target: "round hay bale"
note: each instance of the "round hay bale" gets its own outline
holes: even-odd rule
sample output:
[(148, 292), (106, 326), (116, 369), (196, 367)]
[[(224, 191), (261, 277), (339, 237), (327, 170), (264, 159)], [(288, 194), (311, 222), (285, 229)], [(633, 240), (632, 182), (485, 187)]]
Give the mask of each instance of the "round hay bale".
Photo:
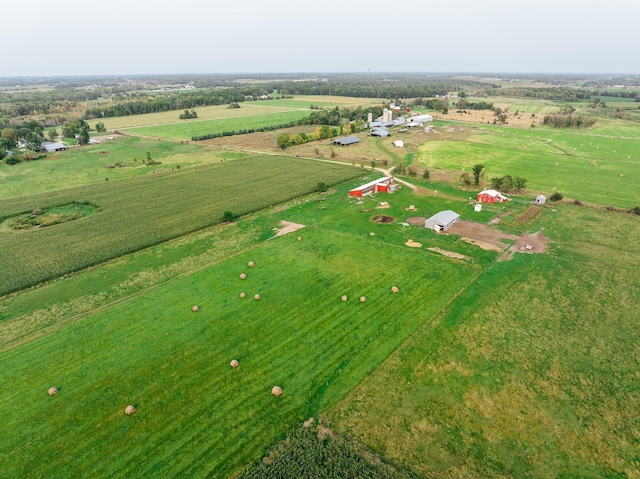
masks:
[(247, 296), (246, 293), (242, 292), (240, 294), (240, 298), (244, 299)]
[(302, 237), (298, 237), (297, 239), (298, 241), (302, 241)]
[(240, 275), (240, 279), (242, 280), (246, 279), (247, 275), (243, 273), (241, 274)]
[(276, 396), (277, 397), (281, 395), (283, 391), (283, 389), (282, 388), (278, 386), (274, 386), (271, 391), (271, 394)]
[(230, 366), (233, 368), (237, 368), (239, 366), (239, 362), (235, 359), (230, 362)]
[(198, 307), (200, 306), (195, 305), (192, 307), (192, 311), (194, 312), (198, 312), (200, 308)]
[(255, 294), (254, 297), (255, 300), (259, 300), (261, 299), (261, 295), (259, 294)]
[(366, 302), (366, 298), (365, 296), (361, 296), (360, 298), (360, 302), (362, 302), (362, 303)]
[(49, 396), (53, 396), (57, 394), (59, 391), (56, 387), (52, 387), (48, 389), (48, 394)]
[(623, 176), (624, 178), (624, 174), (623, 174), (618, 175), (622, 178)]
[(135, 413), (136, 412), (136, 408), (132, 405), (128, 405), (125, 410), (125, 412), (127, 415), (131, 415)]
[(399, 292), (399, 288), (396, 286), (392, 286), (391, 290), (393, 294), (394, 293), (398, 293)]
[(348, 299), (347, 295), (342, 295), (341, 300), (344, 302), (346, 302)]
[(248, 262), (248, 266), (252, 268), (256, 265), (255, 264), (253, 261), (249, 261), (251, 262)]

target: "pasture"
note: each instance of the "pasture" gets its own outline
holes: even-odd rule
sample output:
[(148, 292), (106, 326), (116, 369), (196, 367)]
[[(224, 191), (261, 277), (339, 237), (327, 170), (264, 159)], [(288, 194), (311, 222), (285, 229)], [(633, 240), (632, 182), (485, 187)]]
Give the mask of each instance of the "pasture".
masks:
[[(114, 140), (104, 140), (101, 144), (89, 145), (49, 154), (45, 159), (13, 165), (0, 164), (0, 200), (106, 182), (107, 178), (111, 181), (146, 175), (177, 168), (202, 165), (220, 161), (228, 157), (228, 153), (194, 144), (185, 144), (132, 137), (116, 136)], [(144, 164), (147, 151), (151, 154), (154, 164), (150, 165)], [(115, 167), (108, 168), (109, 164)]]
[(194, 136), (216, 133), (233, 130), (252, 129), (268, 126), (288, 123), (305, 117), (310, 114), (310, 110), (298, 110), (274, 113), (269, 112), (266, 107), (255, 107), (260, 109), (258, 113), (230, 118), (222, 118), (213, 120), (197, 121), (187, 121), (179, 123), (123, 129), (126, 133), (158, 138), (185, 140), (189, 141)]
[(41, 229), (24, 231), (0, 230), (0, 261), (7, 272), (0, 277), (0, 295), (17, 290), (195, 231), (220, 222), (224, 211), (230, 210), (238, 216), (314, 191), (321, 180), (330, 185), (344, 181), (358, 174), (357, 170), (341, 166), (287, 157), (267, 156), (243, 159), (182, 170), (174, 170), (116, 181), (10, 199), (0, 200), (0, 217), (8, 218), (40, 209), (77, 203), (89, 203), (98, 209), (89, 217)]
[(640, 315), (640, 250), (637, 242), (630, 241), (640, 235), (638, 218), (564, 204), (534, 224), (553, 240), (549, 255), (520, 255), (509, 262), (495, 262), (445, 310), (425, 325), (335, 409), (325, 416), (335, 428), (374, 449), (379, 454), (426, 477), (638, 477), (638, 442), (640, 395), (637, 387), (638, 333), (637, 320)]
[[(5, 412), (0, 419), (1, 429), (21, 432), (0, 436), (0, 466), (7, 477), (39, 476), (110, 477), (115, 475), (145, 477), (186, 475), (190, 477), (225, 477), (260, 456), (265, 448), (304, 420), (333, 405), (370, 372), (476, 274), (477, 266), (389, 244), (381, 257), (362, 245), (364, 239), (309, 227), (302, 231), (303, 241), (296, 241), (296, 234), (271, 240), (259, 247), (128, 300), (50, 334), (3, 353), (1, 404)], [(284, 394), (279, 399), (269, 394), (273, 385), (283, 386)], [(123, 412), (128, 403), (139, 409), (131, 418)], [(361, 265), (374, 262), (379, 269), (375, 275)], [(45, 391), (54, 384), (61, 392), (50, 398)], [(394, 296), (389, 288), (397, 283), (402, 292)], [(228, 366), (232, 358), (240, 361), (237, 371)], [(247, 291), (249, 298), (240, 300), (240, 291)], [(193, 304), (201, 306), (198, 313), (190, 312)], [(253, 269), (246, 266), (249, 259), (257, 263)], [(243, 271), (249, 275), (243, 282), (238, 276)], [(256, 293), (263, 295), (260, 301), (250, 299)], [(342, 293), (350, 296), (347, 302), (340, 301)], [(364, 304), (357, 300), (360, 295), (368, 297)], [(405, 266), (409, 260), (415, 267), (409, 271)]]
[(640, 157), (638, 153), (638, 140), (633, 139), (594, 137), (576, 132), (561, 132), (546, 130), (520, 130), (502, 127), (498, 128), (472, 129), (470, 133), (456, 141), (427, 141), (418, 148), (417, 163), (423, 166), (456, 171), (470, 171), (474, 164), (481, 163), (485, 165), (486, 179), (507, 174), (528, 178), (527, 189), (549, 193), (556, 189), (567, 197), (602, 205), (613, 205), (623, 208), (635, 207), (640, 201), (636, 190), (640, 182)]

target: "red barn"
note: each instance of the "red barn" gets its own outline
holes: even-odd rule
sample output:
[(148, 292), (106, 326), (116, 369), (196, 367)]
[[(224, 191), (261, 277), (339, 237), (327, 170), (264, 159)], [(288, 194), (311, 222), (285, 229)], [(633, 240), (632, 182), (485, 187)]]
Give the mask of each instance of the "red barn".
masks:
[(353, 189), (349, 191), (349, 195), (355, 197), (360, 197), (378, 192), (391, 192), (391, 185), (393, 185), (393, 176), (378, 179)]
[(493, 204), (499, 202), (505, 202), (510, 199), (495, 190), (485, 190), (477, 194), (476, 201), (479, 203), (484, 203)]

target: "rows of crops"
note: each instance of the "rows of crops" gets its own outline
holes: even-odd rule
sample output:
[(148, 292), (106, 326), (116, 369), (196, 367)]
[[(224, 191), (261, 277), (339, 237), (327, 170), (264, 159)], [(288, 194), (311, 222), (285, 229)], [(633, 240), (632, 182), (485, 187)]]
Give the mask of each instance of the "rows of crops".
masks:
[(35, 210), (78, 202), (88, 202), (99, 209), (89, 217), (59, 225), (27, 231), (13, 232), (0, 227), (0, 263), (4, 272), (0, 277), (0, 295), (27, 287), (166, 240), (220, 222), (224, 211), (243, 214), (313, 191), (319, 181), (332, 184), (354, 177), (360, 171), (341, 166), (283, 157), (256, 157), (183, 170), (176, 170), (169, 172), (13, 199), (0, 200), (0, 217), (6, 218)]

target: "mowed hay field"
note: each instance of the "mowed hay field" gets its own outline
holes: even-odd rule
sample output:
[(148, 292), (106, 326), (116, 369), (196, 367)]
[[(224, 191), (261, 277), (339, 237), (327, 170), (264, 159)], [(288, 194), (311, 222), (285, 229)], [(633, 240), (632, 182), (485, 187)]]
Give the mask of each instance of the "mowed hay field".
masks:
[(567, 197), (601, 205), (613, 205), (624, 209), (640, 204), (638, 189), (640, 182), (640, 140), (621, 138), (596, 137), (577, 132), (561, 132), (545, 130), (520, 130), (504, 127), (488, 127), (482, 130), (474, 127), (469, 134), (457, 140), (440, 141), (436, 138), (426, 142), (418, 148), (417, 163), (427, 167), (470, 172), (473, 165), (480, 163), (485, 165), (486, 179), (507, 174), (527, 178), (527, 189), (549, 193), (557, 190)]
[(235, 160), (195, 168), (168, 171), (156, 174), (12, 199), (0, 200), (0, 217), (6, 219), (35, 210), (75, 203), (89, 203), (96, 208), (96, 212), (87, 217), (61, 224), (37, 229), (19, 231), (11, 230), (6, 223), (0, 223), (0, 262), (3, 266), (3, 273), (0, 277), (0, 295), (27, 287), (185, 234), (220, 222), (224, 211), (228, 210), (238, 215), (264, 208), (315, 190), (319, 181), (334, 184), (356, 176), (359, 171), (347, 167), (287, 157), (266, 156)]
[(136, 127), (166, 124), (178, 124), (195, 123), (210, 120), (276, 113), (309, 108), (309, 103), (302, 104), (298, 103), (293, 104), (277, 101), (272, 104), (263, 104), (263, 102), (240, 102), (241, 108), (230, 109), (227, 105), (219, 105), (193, 108), (198, 115), (198, 119), (188, 120), (182, 120), (178, 117), (185, 110), (174, 110), (162, 112), (116, 117), (110, 117), (88, 121), (91, 127), (95, 128), (97, 122), (103, 122), (108, 130), (117, 130)]
[(494, 263), (437, 318), (428, 323), (325, 418), (339, 431), (347, 434), (395, 462), (429, 478), (542, 477), (639, 477), (640, 391), (639, 387), (640, 340), (640, 246), (634, 239), (640, 236), (639, 218), (563, 204), (534, 225), (553, 241), (548, 255), (517, 255), (512, 261)]
[[(5, 477), (229, 477), (234, 471), (258, 458), (266, 448), (292, 428), (338, 402), (479, 271), (471, 264), (403, 247), (387, 246), (381, 256), (363, 246), (363, 239), (308, 227), (302, 230), (302, 242), (294, 235), (277, 238), (249, 251), (191, 275), (166, 284), (41, 338), (2, 353), (0, 429), (13, 433), (0, 435), (0, 467)], [(276, 384), (285, 391), (278, 399), (269, 393)], [(124, 410), (131, 403), (138, 411), (127, 417)], [(54, 385), (61, 392), (50, 398), (46, 391)], [(237, 370), (228, 365), (233, 358), (241, 363)], [(400, 286), (400, 294), (391, 294), (392, 285)], [(196, 314), (191, 311), (193, 304), (201, 308)], [(339, 300), (342, 294), (350, 296), (347, 302)], [(254, 268), (247, 267), (248, 260), (257, 263)], [(240, 272), (248, 275), (244, 281), (239, 279)], [(364, 266), (373, 263), (376, 271)], [(366, 296), (365, 304), (357, 299)]]
[(132, 128), (123, 129), (126, 133), (152, 137), (185, 140), (189, 141), (194, 136), (218, 133), (226, 131), (252, 129), (281, 124), (286, 124), (310, 115), (310, 110), (297, 110), (273, 113), (266, 107), (262, 107), (261, 112), (249, 115), (202, 121), (186, 121), (182, 123), (175, 123), (162, 125)]

